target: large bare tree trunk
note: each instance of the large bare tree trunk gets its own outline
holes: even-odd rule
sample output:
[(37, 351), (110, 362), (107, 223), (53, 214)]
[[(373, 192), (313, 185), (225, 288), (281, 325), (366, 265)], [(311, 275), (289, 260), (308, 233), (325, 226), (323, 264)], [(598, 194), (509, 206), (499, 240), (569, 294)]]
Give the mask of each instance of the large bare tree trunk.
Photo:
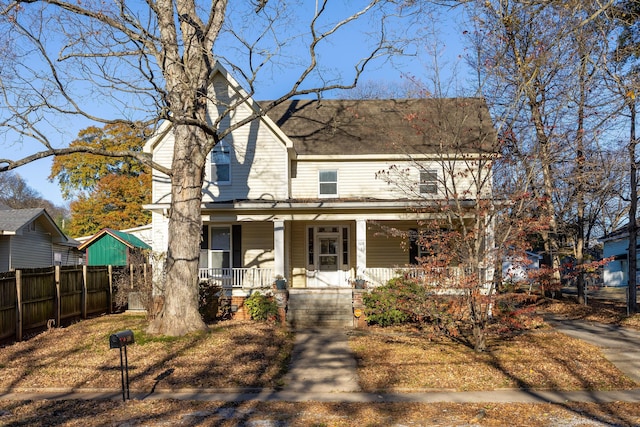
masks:
[(192, 331), (206, 328), (198, 309), (198, 263), (200, 246), (203, 169), (207, 153), (202, 151), (202, 142), (206, 137), (198, 127), (182, 125), (175, 127), (174, 133), (176, 142), (174, 150), (172, 189), (172, 207), (169, 214), (168, 239), (168, 248), (166, 265), (167, 273), (164, 288), (164, 307), (149, 327), (149, 332), (167, 335), (182, 335)]

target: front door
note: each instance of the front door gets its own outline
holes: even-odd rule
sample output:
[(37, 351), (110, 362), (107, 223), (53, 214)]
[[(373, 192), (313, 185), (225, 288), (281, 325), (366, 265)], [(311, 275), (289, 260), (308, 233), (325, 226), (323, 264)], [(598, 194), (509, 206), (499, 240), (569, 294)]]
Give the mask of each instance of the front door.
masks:
[(315, 227), (310, 231), (314, 237), (311, 247), (312, 254), (309, 258), (312, 263), (313, 274), (309, 278), (307, 285), (311, 287), (333, 287), (348, 286), (347, 280), (348, 260), (348, 231), (347, 227), (327, 226)]
[(316, 246), (318, 249), (317, 260), (316, 264), (318, 267), (316, 276), (317, 280), (317, 286), (323, 287), (328, 286), (338, 286), (340, 279), (340, 256), (339, 233), (318, 233)]

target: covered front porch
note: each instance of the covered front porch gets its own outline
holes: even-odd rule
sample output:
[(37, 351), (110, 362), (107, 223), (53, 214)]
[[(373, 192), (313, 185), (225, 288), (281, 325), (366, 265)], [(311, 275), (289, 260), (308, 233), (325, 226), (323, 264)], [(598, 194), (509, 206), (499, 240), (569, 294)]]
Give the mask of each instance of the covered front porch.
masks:
[[(227, 289), (241, 290), (271, 287), (277, 278), (285, 279), (287, 289), (353, 288), (357, 282), (365, 281), (368, 287), (376, 287), (387, 283), (391, 278), (403, 275), (414, 276), (425, 274), (417, 264), (416, 258), (421, 254), (415, 238), (425, 221), (442, 219), (438, 213), (412, 212), (403, 204), (381, 202), (371, 203), (357, 202), (327, 203), (292, 203), (282, 207), (280, 202), (273, 204), (236, 202), (232, 204), (217, 204), (203, 209), (203, 223), (199, 270), (200, 281), (212, 281)], [(450, 277), (459, 276), (459, 272), (454, 268)]]

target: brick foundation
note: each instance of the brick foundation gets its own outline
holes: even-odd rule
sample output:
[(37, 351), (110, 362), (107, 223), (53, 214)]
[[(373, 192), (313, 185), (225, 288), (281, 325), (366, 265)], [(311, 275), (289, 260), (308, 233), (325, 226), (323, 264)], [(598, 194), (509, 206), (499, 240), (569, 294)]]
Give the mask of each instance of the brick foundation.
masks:
[(231, 305), (237, 307), (237, 311), (231, 313), (234, 320), (250, 320), (251, 316), (250, 315), (244, 306), (244, 302), (247, 298), (243, 296), (231, 296)]
[[(366, 328), (368, 325), (365, 318), (364, 313), (364, 308), (365, 308), (363, 300), (363, 295), (366, 291), (362, 289), (353, 289), (353, 299), (352, 304), (353, 302), (354, 318), (354, 328)], [(359, 317), (355, 317), (355, 311), (358, 310), (362, 313)]]

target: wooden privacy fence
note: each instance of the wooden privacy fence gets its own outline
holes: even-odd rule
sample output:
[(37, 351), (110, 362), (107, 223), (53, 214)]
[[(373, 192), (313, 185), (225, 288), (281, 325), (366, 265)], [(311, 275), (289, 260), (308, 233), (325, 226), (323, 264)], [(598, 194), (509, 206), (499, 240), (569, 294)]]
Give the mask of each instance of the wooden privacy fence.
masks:
[(111, 266), (57, 266), (45, 268), (17, 270), (0, 274), (0, 341), (14, 336), (17, 341), (22, 341), (24, 331), (52, 326), (60, 326), (64, 320), (75, 318), (86, 318), (90, 315), (112, 312), (114, 288), (113, 283), (114, 272), (129, 269), (133, 285), (133, 267), (115, 268)]

